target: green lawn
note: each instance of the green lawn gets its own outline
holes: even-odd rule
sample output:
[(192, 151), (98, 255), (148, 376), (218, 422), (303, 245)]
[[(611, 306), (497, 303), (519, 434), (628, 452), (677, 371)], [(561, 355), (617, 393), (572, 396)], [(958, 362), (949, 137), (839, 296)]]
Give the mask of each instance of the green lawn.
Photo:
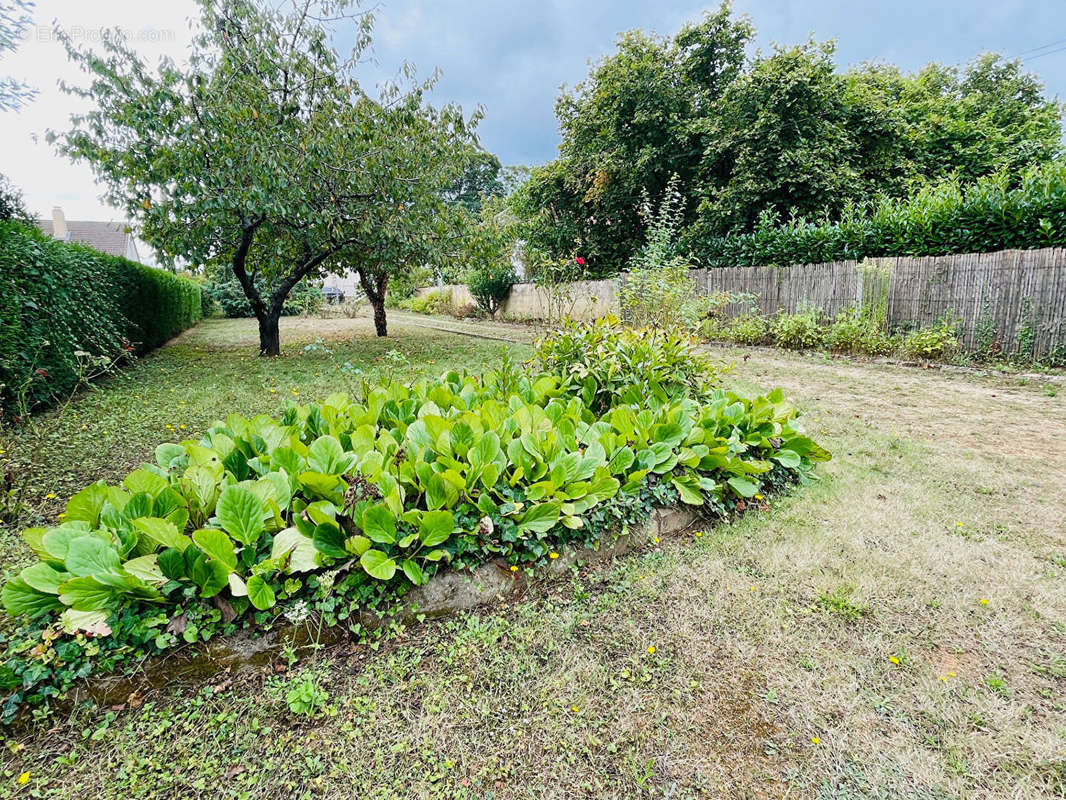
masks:
[[(103, 797), (732, 798), (1048, 798), (1066, 795), (1066, 457), (1066, 404), (1061, 393), (1002, 380), (770, 353), (722, 352), (738, 364), (728, 380), (745, 388), (781, 386), (808, 412), (808, 430), (835, 453), (821, 479), (759, 513), (532, 589), (515, 601), (411, 629), (376, 645), (344, 644), (299, 663), (134, 697), (121, 709), (78, 712), (7, 740), (0, 768), (0, 796)], [(254, 358), (254, 328), (245, 322), (210, 321), (76, 401), (31, 455), (23, 438), (5, 441), (7, 456), (32, 460), (40, 482), (29, 517), (52, 517), (61, 507), (43, 494), (65, 495), (90, 478), (119, 476), (173, 436), (167, 425), (197, 430), (228, 411), (273, 412), (295, 387), (302, 399), (321, 397), (360, 376), (399, 378), (497, 362), (502, 343), (426, 330), (395, 321), (388, 341), (375, 340), (365, 322), (286, 320), (287, 353), (275, 363)], [(292, 717), (284, 700), (289, 680), (312, 669), (330, 692), (329, 713), (309, 722)], [(10, 532), (4, 550), (9, 566), (22, 558)]]

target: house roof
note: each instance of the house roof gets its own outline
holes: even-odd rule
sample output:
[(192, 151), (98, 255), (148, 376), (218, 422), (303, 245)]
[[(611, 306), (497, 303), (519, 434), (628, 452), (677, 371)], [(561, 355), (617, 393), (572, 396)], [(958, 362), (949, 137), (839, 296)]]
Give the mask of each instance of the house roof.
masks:
[[(136, 253), (135, 242), (125, 223), (119, 222), (75, 221), (67, 220), (66, 224), (70, 242), (85, 245), (102, 252), (121, 257), (129, 257), (130, 247), (133, 244), (133, 252)], [(38, 225), (46, 235), (53, 236), (53, 220), (39, 220)]]

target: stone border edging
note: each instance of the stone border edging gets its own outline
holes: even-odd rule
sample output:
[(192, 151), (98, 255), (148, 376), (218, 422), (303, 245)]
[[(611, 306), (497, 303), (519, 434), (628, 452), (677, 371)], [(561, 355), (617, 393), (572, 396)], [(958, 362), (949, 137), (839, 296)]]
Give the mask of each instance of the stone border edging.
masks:
[[(318, 628), (306, 622), (277, 627), (257, 636), (255, 630), (242, 630), (231, 636), (219, 637), (174, 654), (157, 657), (146, 662), (140, 672), (130, 675), (105, 675), (69, 692), (68, 700), (75, 703), (89, 698), (101, 705), (122, 704), (137, 691), (191, 682), (221, 673), (236, 675), (266, 666), (287, 649), (303, 654), (339, 643), (350, 636), (345, 625)], [(468, 572), (447, 570), (436, 575), (426, 584), (409, 592), (394, 609), (395, 613), (382, 616), (366, 611), (359, 613), (359, 623), (370, 629), (381, 627), (388, 618), (408, 624), (474, 609), (504, 599), (542, 579), (540, 575), (531, 577), (520, 571), (516, 573), (496, 561), (490, 561)], [(554, 578), (577, 566), (603, 563), (638, 549), (659, 537), (680, 533), (693, 527), (700, 520), (695, 511), (684, 507), (659, 507), (653, 509), (648, 520), (617, 536), (609, 545), (568, 550), (546, 565), (546, 574)]]

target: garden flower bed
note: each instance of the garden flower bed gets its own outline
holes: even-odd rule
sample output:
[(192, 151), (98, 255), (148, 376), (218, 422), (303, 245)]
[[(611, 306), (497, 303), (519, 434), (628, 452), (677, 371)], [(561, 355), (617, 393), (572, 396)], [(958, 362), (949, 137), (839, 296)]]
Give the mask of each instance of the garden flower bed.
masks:
[[(638, 368), (629, 387), (614, 380), (608, 393), (594, 369), (524, 372), (508, 365), (479, 377), (451, 372), (432, 382), (367, 386), (354, 398), (335, 394), (320, 404), (288, 405), (280, 418), (231, 415), (197, 440), (161, 444), (154, 460), (129, 474), (119, 487), (94, 483), (70, 498), (60, 525), (26, 530), (22, 536), (40, 559), (5, 584), (3, 605), (20, 623), (5, 633), (0, 682), (8, 691), (2, 718), (11, 722), (27, 707), (45, 708), (91, 674), (128, 672), (149, 657), (239, 631), (278, 628), (313, 615), (318, 627), (362, 635), (382, 621), (433, 612), (431, 594), (467, 570), (505, 578), (460, 604), (437, 597), (440, 611), (499, 594), (501, 585), (611, 544), (647, 521), (655, 508), (683, 505), (710, 517), (743, 510), (748, 502), (803, 478), (827, 453), (799, 430), (796, 411), (778, 391), (755, 398), (705, 386), (697, 391), (663, 377), (643, 382)], [(618, 347), (638, 346), (654, 362), (658, 342), (641, 339)]]

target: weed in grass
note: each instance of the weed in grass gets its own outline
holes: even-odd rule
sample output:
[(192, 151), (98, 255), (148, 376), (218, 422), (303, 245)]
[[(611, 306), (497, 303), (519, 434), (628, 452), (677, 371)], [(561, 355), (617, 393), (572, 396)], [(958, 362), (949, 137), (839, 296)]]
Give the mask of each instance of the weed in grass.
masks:
[(994, 694), (1001, 697), (1006, 697), (1009, 693), (1009, 688), (1006, 681), (997, 673), (984, 677), (984, 685)]
[(857, 603), (851, 598), (855, 587), (843, 586), (831, 591), (824, 592), (818, 596), (818, 604), (824, 611), (840, 617), (846, 621), (851, 622), (856, 621), (868, 613), (869, 609), (866, 605)]

